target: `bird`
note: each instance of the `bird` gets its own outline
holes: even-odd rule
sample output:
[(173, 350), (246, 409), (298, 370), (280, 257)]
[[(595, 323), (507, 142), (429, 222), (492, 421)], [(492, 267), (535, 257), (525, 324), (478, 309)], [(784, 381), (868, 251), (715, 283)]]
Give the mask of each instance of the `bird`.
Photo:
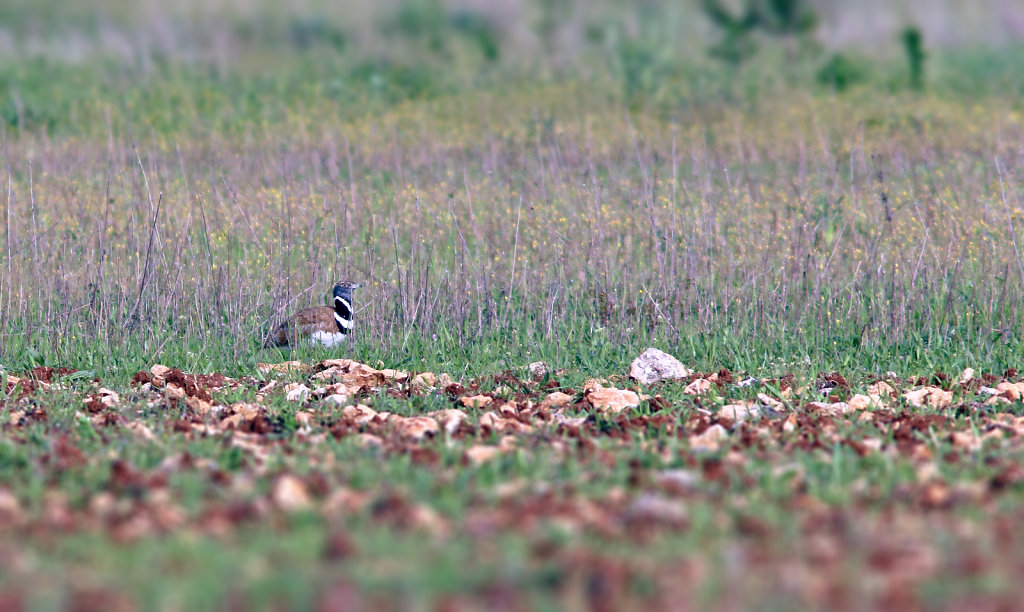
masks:
[(323, 306), (304, 309), (294, 314), (270, 333), (263, 344), (264, 348), (272, 347), (293, 346), (304, 341), (329, 347), (335, 347), (344, 342), (353, 328), (353, 290), (360, 287), (359, 283), (344, 281), (336, 284), (333, 289), (333, 307)]

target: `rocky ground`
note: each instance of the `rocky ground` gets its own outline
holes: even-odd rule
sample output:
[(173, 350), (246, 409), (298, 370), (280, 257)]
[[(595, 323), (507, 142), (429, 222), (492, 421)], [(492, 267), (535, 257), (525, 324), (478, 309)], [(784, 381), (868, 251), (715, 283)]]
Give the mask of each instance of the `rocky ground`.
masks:
[[(889, 376), (852, 382), (836, 371), (803, 381), (789, 375), (763, 380), (746, 373), (669, 371), (677, 377), (639, 385), (643, 372), (590, 379), (539, 364), (481, 379), (458, 381), (445, 374), (380, 369), (350, 360), (330, 360), (311, 365), (295, 362), (265, 364), (246, 378), (187, 373), (158, 364), (126, 381), (86, 380), (70, 370), (44, 368), (5, 377), (0, 416), (0, 557), (10, 572), (0, 591), (13, 606), (31, 600), (25, 586), (47, 582), (33, 559), (58, 554), (61, 539), (87, 533), (114, 546), (175, 539), (183, 534), (236, 546), (241, 533), (266, 528), (286, 538), (298, 516), (321, 527), (312, 564), (340, 568), (336, 574), (310, 578), (310, 595), (322, 608), (354, 602), (403, 607), (383, 585), (406, 570), (383, 563), (389, 552), (363, 540), (362, 529), (404, 534), (440, 548), (457, 543), (487, 567), (502, 563), (501, 542), (518, 541), (520, 573), (490, 572), (431, 594), (431, 602), (458, 606), (528, 605), (534, 595), (572, 606), (611, 609), (643, 602), (682, 608), (750, 604), (883, 607), (914, 608), (1013, 607), (1012, 585), (1024, 572), (1020, 495), (1023, 483), (1021, 393), (1017, 373), (934, 373), (910, 380)], [(140, 605), (138, 589), (86, 573), (66, 580), (69, 600), (132, 609)], [(379, 563), (370, 581), (346, 568)]]

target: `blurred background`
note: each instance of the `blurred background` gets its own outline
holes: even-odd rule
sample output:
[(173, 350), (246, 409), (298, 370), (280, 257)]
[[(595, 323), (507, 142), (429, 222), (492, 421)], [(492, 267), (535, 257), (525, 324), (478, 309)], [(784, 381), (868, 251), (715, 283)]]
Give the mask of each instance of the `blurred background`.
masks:
[[(1014, 0), (861, 0), (692, 0), (621, 2), (602, 0), (385, 0), (377, 2), (345, 2), (233, 0), (109, 1), (8, 0), (0, 8), (0, 115), (8, 129), (68, 129), (67, 121), (98, 118), (109, 101), (130, 112), (148, 93), (121, 94), (132, 83), (168, 103), (144, 105), (150, 121), (175, 123), (215, 118), (219, 112), (195, 98), (180, 107), (182, 94), (165, 83), (179, 78), (207, 88), (241, 120), (277, 111), (291, 99), (303, 98), (303, 107), (325, 101), (356, 106), (339, 108), (340, 113), (362, 112), (373, 106), (518, 81), (553, 82), (568, 78), (616, 84), (632, 105), (674, 106), (753, 96), (799, 85), (844, 89), (868, 83), (883, 90), (925, 84), (971, 94), (1012, 84), (1024, 37), (1024, 3)], [(252, 86), (253, 79), (269, 80), (282, 100), (255, 108), (245, 97), (267, 89)]]

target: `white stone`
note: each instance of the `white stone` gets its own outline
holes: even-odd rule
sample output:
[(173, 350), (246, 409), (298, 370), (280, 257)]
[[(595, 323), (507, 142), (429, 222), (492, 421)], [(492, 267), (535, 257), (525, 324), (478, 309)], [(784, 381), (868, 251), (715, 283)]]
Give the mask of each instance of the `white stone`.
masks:
[(643, 493), (632, 500), (625, 512), (625, 516), (629, 519), (644, 522), (653, 521), (671, 523), (678, 523), (685, 522), (688, 517), (687, 509), (683, 502), (655, 493)]
[(349, 405), (349, 395), (345, 394), (336, 394), (338, 393), (327, 396), (324, 400), (324, 403), (331, 406), (343, 407)]
[(663, 487), (673, 487), (685, 490), (691, 490), (695, 488), (699, 479), (698, 475), (694, 471), (683, 469), (669, 469), (661, 472), (655, 476), (656, 481)]
[(551, 369), (544, 361), (538, 361), (528, 364), (527, 369), (532, 377), (538, 379), (542, 379), (550, 373)]
[(286, 387), (286, 399), (291, 402), (305, 402), (309, 397), (310, 393), (310, 389), (304, 385), (292, 383)]
[(663, 380), (674, 379), (681, 379), (687, 377), (693, 372), (687, 368), (676, 358), (656, 348), (649, 348), (632, 362), (629, 375), (633, 379), (642, 384), (649, 385)]

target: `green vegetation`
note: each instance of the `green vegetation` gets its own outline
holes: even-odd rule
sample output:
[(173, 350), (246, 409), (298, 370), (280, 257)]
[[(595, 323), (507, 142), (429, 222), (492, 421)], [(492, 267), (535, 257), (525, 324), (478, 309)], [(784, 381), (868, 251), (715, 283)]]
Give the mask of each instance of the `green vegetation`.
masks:
[[(127, 396), (132, 375), (159, 362), (189, 372), (255, 377), (257, 362), (320, 361), (338, 352), (304, 347), (293, 352), (258, 349), (270, 324), (298, 308), (322, 303), (334, 280), (357, 280), (355, 335), (343, 355), (373, 365), (479, 380), (541, 360), (560, 370), (559, 385), (579, 392), (585, 379), (625, 374), (631, 360), (650, 345), (667, 350), (697, 370), (815, 381), (821, 372), (839, 371), (859, 385), (892, 371), (904, 380), (972, 369), (1004, 376), (1024, 355), (1024, 255), (1020, 141), (1024, 132), (1024, 85), (1007, 2), (949, 3), (948, 13), (916, 21), (931, 6), (923, 0), (857, 5), (837, 0), (468, 3), (437, 0), (397, 0), (387, 3), (165, 1), (13, 1), (0, 6), (0, 154), (5, 188), (0, 200), (0, 377), (49, 366), (79, 369), (68, 383), (84, 394), (93, 377)], [(479, 542), (460, 531), (443, 545), (355, 514), (343, 531), (367, 567), (323, 566), (318, 547), (343, 526), (315, 517), (253, 520), (222, 547), (173, 530), (119, 548), (103, 530), (53, 536), (0, 532), (0, 559), (26, 545), (33, 551), (20, 578), (0, 582), (0, 597), (23, 578), (73, 584), (82, 566), (97, 567), (89, 588), (146, 607), (309, 607), (312, 595), (289, 585), (345, 583), (399, 607), (452, 594), (521, 587), (547, 605), (546, 588), (584, 578), (552, 577), (571, 550), (601, 551), (600, 572), (642, 574), (645, 550), (612, 538), (598, 542), (550, 527), (562, 556), (547, 565), (510, 529), (474, 568)], [(278, 472), (249, 474), (248, 456), (222, 440), (184, 438), (163, 409), (141, 414), (159, 442), (77, 418), (81, 396), (46, 395), (46, 419), (18, 425), (9, 417), (17, 398), (0, 399), (0, 488), (37, 513), (54, 487), (80, 505), (106, 486), (115, 457), (145, 472), (176, 452), (210, 460), (265, 491)], [(430, 442), (439, 462), (414, 466), (407, 450), (370, 456), (348, 437), (330, 442), (343, 472), (323, 467), (329, 485), (367, 490), (382, 471), (406, 497), (428, 504), (453, 526), (496, 486), (521, 479), (587, 488), (586, 500), (629, 485), (629, 461), (657, 470), (680, 467), (641, 444), (620, 449), (597, 427), (614, 469), (589, 456), (584, 466), (550, 457), (540, 441), (534, 454), (460, 472), (466, 446)], [(828, 453), (794, 457), (816, 502), (842, 507), (846, 487), (866, 479), (893, 496), (916, 477), (917, 460), (864, 457), (828, 442)], [(721, 570), (739, 528), (714, 516), (728, 487), (691, 507), (689, 530), (666, 530), (648, 554), (698, 559), (708, 549)], [(800, 540), (788, 538), (778, 456), (743, 482), (768, 523), (775, 554)], [(989, 479), (1019, 455), (973, 454), (969, 463), (1002, 457), (979, 471), (940, 460), (948, 442), (923, 428), (939, 470), (954, 480)], [(150, 562), (181, 578), (180, 602), (154, 584), (126, 593), (107, 586)], [(199, 512), (219, 480), (187, 471), (170, 488), (186, 512)], [(410, 401), (380, 393), (365, 401), (405, 417), (449, 406), (444, 396)], [(88, 457), (83, 468), (62, 475), (50, 458), (61, 435)], [(660, 388), (672, 406), (640, 408), (685, 421), (709, 407)], [(281, 445), (308, 459), (285, 400), (277, 398)], [(975, 427), (963, 397), (943, 411), (957, 431)], [(914, 593), (932, 602), (963, 586), (925, 580)], [(264, 591), (212, 583), (231, 568)], [(720, 604), (727, 581), (716, 575), (699, 597)], [(851, 440), (869, 436), (864, 423), (841, 423)], [(60, 593), (31, 602), (41, 608), (66, 607)], [(630, 594), (662, 589), (637, 578)], [(775, 592), (780, 609), (802, 599)], [(893, 509), (854, 496), (870, 512)], [(498, 443), (483, 434), (467, 442)]]
[(909, 70), (909, 82), (911, 87), (916, 90), (920, 90), (924, 88), (924, 62), (926, 55), (923, 45), (921, 31), (915, 27), (908, 27), (901, 34), (901, 38), (906, 56)]

